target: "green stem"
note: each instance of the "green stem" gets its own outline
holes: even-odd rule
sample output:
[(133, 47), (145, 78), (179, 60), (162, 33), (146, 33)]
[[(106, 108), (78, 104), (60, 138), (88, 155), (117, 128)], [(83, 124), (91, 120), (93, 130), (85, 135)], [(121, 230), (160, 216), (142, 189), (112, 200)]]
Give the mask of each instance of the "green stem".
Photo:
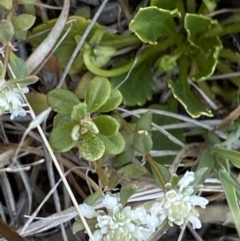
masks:
[(184, 19), (185, 14), (186, 14), (183, 4), (182, 0), (177, 0), (176, 5), (177, 8), (181, 14), (182, 19)]
[[(7, 70), (8, 63), (9, 59), (10, 51), (11, 49), (9, 45), (7, 43), (7, 46), (6, 44), (4, 48), (5, 50), (4, 59), (2, 71), (0, 77), (0, 79), (5, 79), (5, 77)], [(12, 43), (8, 43), (10, 44)]]
[(228, 49), (222, 48), (224, 49), (221, 49), (219, 53), (219, 57), (227, 59), (234, 62), (239, 63), (240, 61), (240, 54), (239, 54)]
[(163, 175), (157, 165), (155, 161), (151, 156), (150, 154), (146, 154), (145, 157), (146, 159), (150, 165), (152, 169), (156, 174), (163, 187), (164, 187), (167, 182), (166, 181)]
[(195, 13), (196, 11), (196, 0), (187, 0), (186, 2), (187, 12), (190, 13)]
[[(109, 70), (99, 69), (98, 67), (91, 63), (91, 59), (90, 59), (92, 51), (91, 49), (86, 49), (84, 52), (83, 56), (85, 65), (88, 70), (95, 74), (99, 76), (106, 77), (111, 77), (118, 76), (127, 72), (131, 69), (134, 63), (134, 60), (129, 61), (128, 63), (120, 67)], [(156, 45), (153, 45), (146, 49), (143, 53), (139, 58), (136, 64), (137, 65), (141, 63), (145, 60), (153, 55), (157, 52), (161, 52), (161, 51), (165, 50), (174, 43), (172, 39), (165, 39), (167, 40), (163, 41)]]
[(230, 25), (223, 26), (222, 30), (219, 35), (219, 36), (223, 36), (229, 34), (236, 33), (240, 32), (240, 24), (232, 23), (234, 24), (228, 24)]
[(184, 90), (189, 90), (189, 85), (187, 80), (188, 72), (187, 74), (188, 70), (188, 64), (187, 64), (188, 62), (186, 57), (182, 55), (180, 59), (179, 60), (179, 81), (181, 84)]
[(136, 35), (130, 34), (132, 35), (118, 35), (117, 38), (112, 39), (108, 39), (104, 40), (104, 36), (101, 44), (104, 46), (110, 46), (116, 48), (116, 49), (121, 48), (128, 46), (140, 44), (142, 44), (142, 42)]

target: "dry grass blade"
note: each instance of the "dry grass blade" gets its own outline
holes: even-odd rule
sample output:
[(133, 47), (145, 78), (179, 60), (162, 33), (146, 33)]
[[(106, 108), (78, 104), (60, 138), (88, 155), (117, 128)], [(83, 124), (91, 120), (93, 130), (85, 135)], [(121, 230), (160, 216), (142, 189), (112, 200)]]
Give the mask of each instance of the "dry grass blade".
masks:
[(65, 0), (64, 2), (63, 9), (55, 25), (49, 34), (46, 38), (29, 57), (26, 62), (27, 66), (28, 66), (29, 74), (35, 74), (37, 73), (42, 62), (46, 59), (56, 43), (64, 27), (68, 17), (68, 15), (70, 4), (70, 0)]

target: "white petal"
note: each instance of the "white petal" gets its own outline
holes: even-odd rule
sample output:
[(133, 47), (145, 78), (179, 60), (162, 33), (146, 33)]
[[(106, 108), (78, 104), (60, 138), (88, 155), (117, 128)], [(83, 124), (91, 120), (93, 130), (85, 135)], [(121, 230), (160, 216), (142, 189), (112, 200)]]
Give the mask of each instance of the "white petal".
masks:
[(152, 216), (153, 215), (157, 215), (161, 213), (162, 211), (162, 204), (160, 202), (157, 202), (153, 203), (150, 210)]
[(198, 217), (191, 215), (189, 218), (189, 222), (191, 222), (194, 229), (198, 228), (196, 229), (198, 229), (202, 227), (201, 222)]
[(180, 199), (180, 197), (175, 190), (171, 190), (167, 192), (166, 192), (165, 196), (167, 201), (172, 203), (175, 202), (175, 201)]
[(113, 223), (112, 217), (108, 215), (102, 215), (104, 216), (99, 215), (97, 216), (98, 226), (101, 228), (104, 226), (112, 225)]
[(154, 232), (157, 227), (158, 226), (162, 223), (161, 222), (156, 216), (150, 215), (148, 214), (146, 217), (146, 224), (147, 228), (153, 232)]
[(206, 206), (209, 202), (206, 198), (201, 197), (194, 195), (189, 197), (191, 198), (188, 200), (193, 206), (197, 205), (201, 207), (201, 208), (205, 208)]
[(103, 204), (104, 204), (106, 208), (111, 210), (116, 206), (118, 206), (118, 202), (117, 199), (109, 194), (107, 194), (103, 200)]
[(0, 88), (2, 88), (5, 84), (6, 83), (4, 79), (0, 79)]
[(133, 223), (130, 223), (126, 224), (128, 231), (129, 232), (131, 233), (135, 231), (135, 225)]
[[(93, 234), (94, 241), (101, 241), (103, 237), (103, 236), (100, 231), (101, 230), (95, 230)], [(93, 241), (91, 239), (88, 241)]]
[(179, 181), (178, 184), (180, 187), (180, 193), (183, 189), (183, 188), (187, 187), (193, 180), (194, 182), (194, 172), (190, 171), (192, 172), (187, 171), (184, 175)]
[(82, 213), (84, 217), (89, 218), (87, 219), (92, 219), (93, 217), (97, 217), (97, 213), (93, 207), (88, 205), (84, 203), (79, 206)]

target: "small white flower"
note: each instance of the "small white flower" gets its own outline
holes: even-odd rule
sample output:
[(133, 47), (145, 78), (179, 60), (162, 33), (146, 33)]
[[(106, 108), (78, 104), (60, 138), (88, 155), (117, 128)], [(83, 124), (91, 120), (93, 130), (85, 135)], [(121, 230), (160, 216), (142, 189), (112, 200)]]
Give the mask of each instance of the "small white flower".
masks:
[(116, 198), (108, 194), (104, 198), (103, 202), (107, 211), (107, 212), (102, 210), (96, 212), (93, 207), (91, 207), (85, 204), (80, 205), (81, 210), (84, 216), (88, 218), (93, 217), (91, 218), (97, 217), (95, 226), (96, 230), (93, 232), (93, 236), (96, 241), (146, 241), (155, 230), (159, 223), (159, 219), (146, 211), (146, 209), (142, 206), (133, 209), (129, 206), (124, 207), (118, 202)]
[(184, 175), (179, 181), (178, 184), (180, 187), (180, 193), (183, 189), (183, 188), (187, 187), (193, 180), (194, 182), (194, 172), (190, 171), (192, 172), (187, 171)]
[(93, 217), (97, 217), (97, 213), (93, 207), (88, 205), (84, 203), (80, 205), (80, 209), (82, 214), (83, 214), (83, 216), (89, 219), (92, 219)]
[(191, 222), (194, 229), (200, 229), (202, 227), (200, 219), (198, 218), (199, 216), (199, 214), (197, 210), (196, 209), (192, 209), (190, 213), (188, 218), (189, 222)]
[[(0, 114), (3, 114), (3, 112), (10, 112), (11, 116), (10, 115), (10, 119), (13, 119), (18, 116), (24, 116), (26, 115), (26, 111), (22, 108), (27, 105), (25, 103), (24, 105), (24, 100), (21, 93), (19, 89), (10, 85), (7, 85), (5, 80), (0, 80)], [(26, 93), (30, 90), (26, 87), (23, 87), (22, 90), (23, 93)]]
[(109, 194), (106, 194), (105, 198), (103, 200), (103, 204), (104, 204), (106, 208), (112, 210), (116, 205), (117, 207), (118, 203), (117, 199)]
[[(159, 218), (159, 223), (162, 223), (166, 218), (171, 226), (175, 223), (175, 224), (180, 226), (184, 226), (188, 221), (192, 223), (193, 228), (201, 228), (201, 223), (199, 219), (199, 214), (195, 207), (195, 206), (199, 206), (204, 209), (208, 203), (208, 200), (202, 197), (197, 196), (193, 195), (194, 191), (193, 187), (188, 185), (194, 180), (194, 172), (189, 172), (187, 171), (182, 178), (178, 181), (178, 188), (175, 190), (170, 190), (166, 192), (164, 198), (159, 202), (154, 203), (151, 208), (151, 213), (155, 215)], [(165, 184), (168, 185), (170, 184)]]
[(189, 200), (190, 203), (194, 206), (198, 205), (199, 206), (204, 209), (209, 202), (208, 200), (202, 197), (196, 196), (197, 195), (192, 195)]

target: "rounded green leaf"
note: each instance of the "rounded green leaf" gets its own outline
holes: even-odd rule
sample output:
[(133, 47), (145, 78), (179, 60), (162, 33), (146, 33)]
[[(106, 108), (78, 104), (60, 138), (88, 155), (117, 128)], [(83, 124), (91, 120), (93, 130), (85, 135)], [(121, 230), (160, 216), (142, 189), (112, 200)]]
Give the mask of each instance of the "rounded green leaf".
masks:
[(82, 135), (80, 139), (78, 148), (80, 153), (82, 157), (88, 161), (95, 161), (101, 158), (103, 155), (105, 151), (105, 147), (103, 142), (94, 134), (90, 132), (88, 132), (83, 135)]
[(139, 38), (142, 41), (146, 43), (156, 44), (159, 37), (164, 36), (168, 36), (174, 38), (172, 39), (176, 39), (177, 37), (176, 27), (174, 21), (174, 17), (180, 13), (176, 10), (172, 11), (156, 8), (158, 7), (152, 6), (151, 7), (141, 8), (135, 16), (133, 20), (130, 22), (129, 29), (135, 33)]
[(40, 79), (36, 76), (26, 76), (25, 78), (11, 79), (9, 79), (6, 83), (7, 85), (18, 84), (22, 87), (24, 87), (35, 83)]
[(18, 57), (11, 51), (10, 53), (9, 62), (10, 65), (14, 74), (14, 77), (10, 71), (8, 71), (9, 76), (13, 79), (16, 78), (24, 78), (28, 76), (28, 69), (25, 61), (22, 59)]
[(120, 124), (118, 123), (116, 119), (115, 119), (110, 116), (104, 115), (100, 115), (92, 120), (96, 125), (98, 129), (100, 134), (110, 137), (116, 135), (119, 129)]
[(98, 110), (99, 108), (105, 104), (110, 96), (111, 90), (111, 85), (107, 78), (99, 77), (95, 77), (90, 83), (87, 89), (86, 97), (86, 101), (88, 108), (88, 112), (91, 113)]
[(117, 134), (111, 137), (109, 137), (102, 135), (101, 134), (97, 135), (103, 142), (105, 146), (105, 152), (112, 155), (117, 155), (122, 152), (125, 146), (125, 141), (121, 134), (119, 133), (117, 133)]
[(35, 21), (36, 17), (32, 15), (28, 14), (21, 14), (17, 16), (13, 19), (12, 23), (15, 30), (18, 31), (29, 30), (27, 29), (31, 28)]
[(121, 93), (120, 91), (116, 89), (112, 89), (111, 92), (110, 96), (105, 104), (98, 109), (99, 112), (108, 112), (113, 110), (117, 108), (121, 103), (123, 98)]
[(0, 35), (0, 42), (4, 45), (8, 44), (12, 39), (14, 35), (14, 30), (13, 26), (11, 22), (6, 20), (0, 20), (0, 30), (1, 28)]
[(74, 121), (78, 121), (85, 118), (87, 111), (87, 107), (86, 103), (79, 103), (79, 104), (74, 106), (72, 111), (71, 114), (71, 119)]
[[(11, 10), (13, 6), (12, 3), (14, 1), (10, 0), (1, 0), (0, 2), (0, 6), (1, 6), (8, 10)], [(20, 4), (19, 2), (18, 4)]]
[[(114, 162), (113, 163), (114, 167), (120, 167), (127, 164), (127, 163), (131, 162), (132, 159), (134, 155), (134, 149), (132, 148), (128, 148), (128, 149), (118, 155), (114, 158)], [(127, 147), (126, 143), (125, 146)]]
[(151, 137), (148, 133), (147, 131), (137, 131), (139, 132), (135, 133), (133, 143), (134, 149), (144, 155), (151, 151), (153, 144)]
[(122, 175), (123, 173), (124, 178), (137, 178), (143, 175), (147, 172), (145, 168), (143, 166), (135, 164), (129, 164), (125, 166), (119, 169), (120, 170), (116, 171)]
[(151, 125), (152, 121), (152, 115), (151, 111), (148, 111), (144, 113), (137, 121), (136, 126), (136, 130), (138, 131), (142, 130), (146, 130), (146, 131), (150, 130)]
[(57, 125), (62, 125), (68, 123), (72, 122), (71, 121), (71, 116), (68, 114), (58, 114), (54, 117), (54, 121), (53, 124), (54, 122), (54, 127), (59, 126)]
[(59, 113), (65, 114), (69, 114), (71, 113), (74, 106), (80, 103), (80, 101), (71, 91), (63, 89), (54, 89), (47, 94), (47, 100), (50, 107), (55, 111)]
[(49, 140), (50, 144), (54, 151), (61, 152), (65, 152), (69, 150), (73, 147), (74, 147), (75, 143), (76, 142), (72, 140), (71, 134), (73, 127), (74, 129), (75, 123), (67, 123), (60, 125), (53, 128), (52, 132), (50, 134)]

